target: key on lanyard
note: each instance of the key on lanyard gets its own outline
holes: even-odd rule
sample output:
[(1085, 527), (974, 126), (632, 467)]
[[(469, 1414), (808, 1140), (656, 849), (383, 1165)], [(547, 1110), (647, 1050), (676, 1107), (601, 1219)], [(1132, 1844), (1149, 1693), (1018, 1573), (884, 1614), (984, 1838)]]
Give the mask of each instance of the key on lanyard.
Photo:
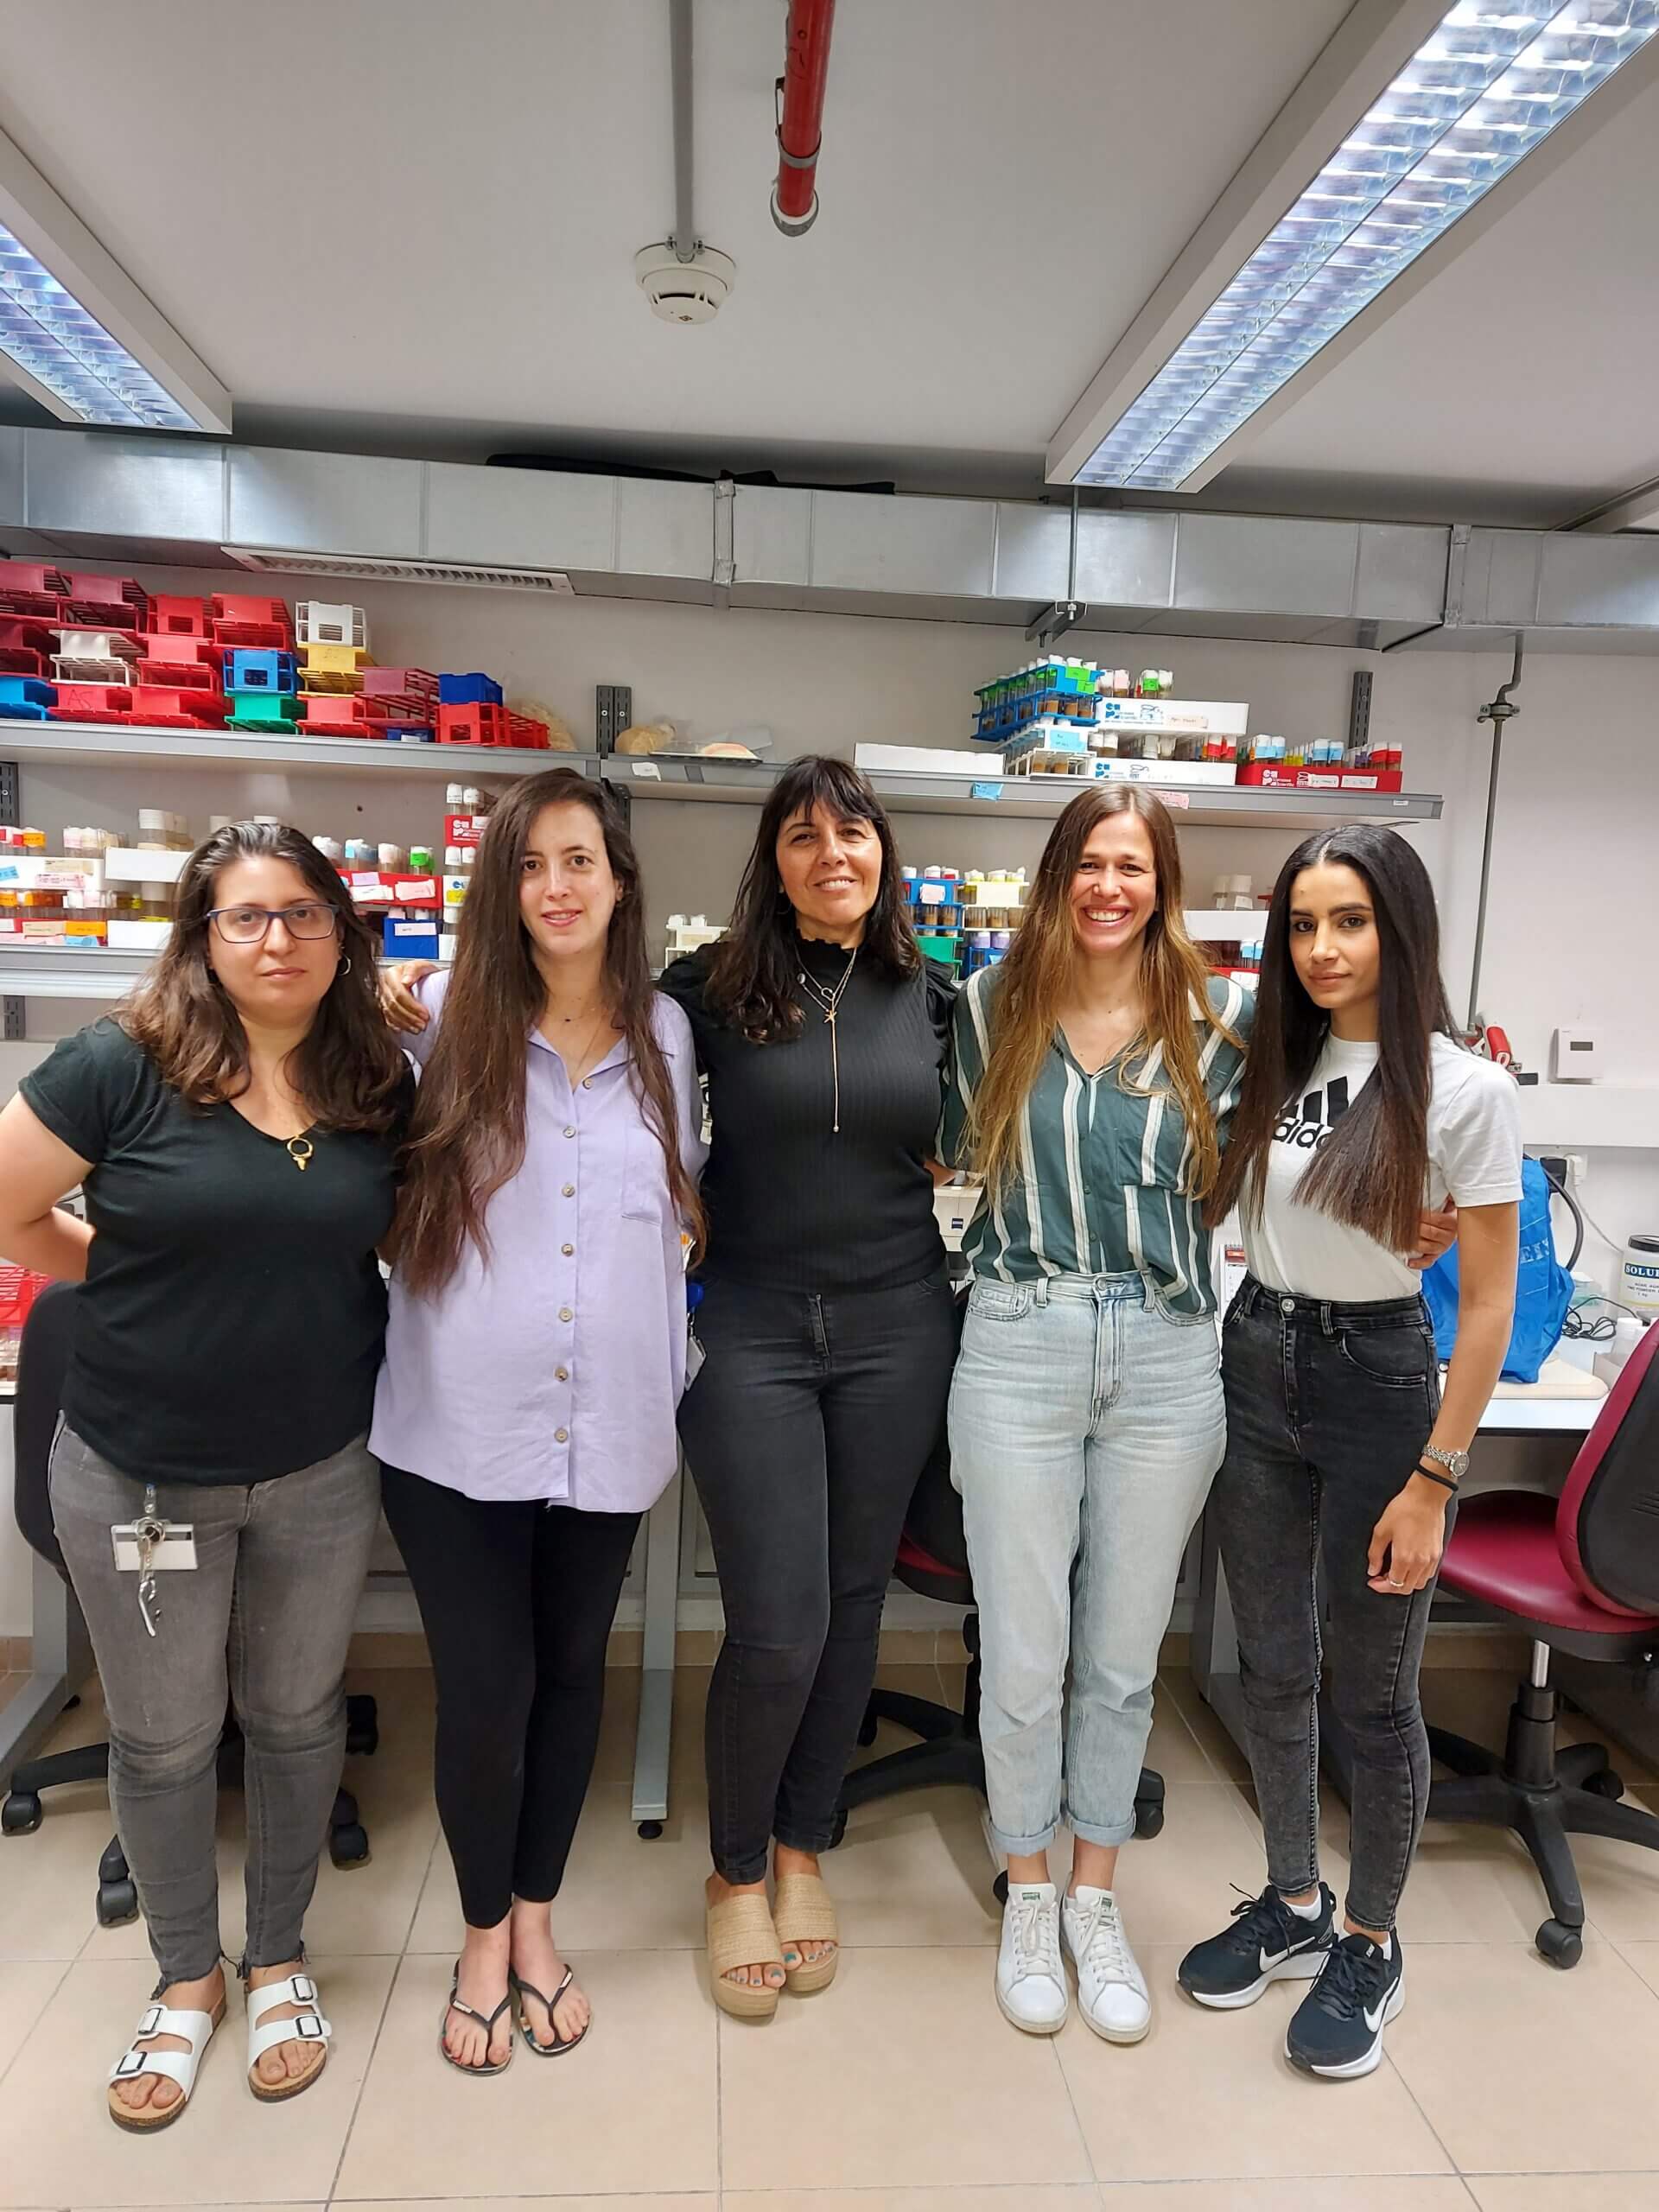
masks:
[(154, 1639), (162, 1611), (156, 1594), (156, 1580), (153, 1564), (156, 1549), (165, 1532), (157, 1513), (154, 1485), (146, 1488), (143, 1512), (136, 1527), (139, 1552), (139, 1572), (137, 1599), (146, 1634)]

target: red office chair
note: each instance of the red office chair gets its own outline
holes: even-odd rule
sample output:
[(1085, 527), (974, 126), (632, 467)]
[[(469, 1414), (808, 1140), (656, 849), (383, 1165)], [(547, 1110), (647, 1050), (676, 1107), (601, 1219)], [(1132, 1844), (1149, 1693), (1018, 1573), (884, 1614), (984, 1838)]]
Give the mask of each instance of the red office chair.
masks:
[(1556, 1694), (1548, 1679), (1553, 1648), (1578, 1657), (1649, 1668), (1659, 1649), (1659, 1325), (1653, 1325), (1623, 1370), (1577, 1456), (1560, 1501), (1526, 1492), (1498, 1492), (1471, 1498), (1461, 1506), (1440, 1569), (1440, 1583), (1496, 1620), (1523, 1627), (1534, 1640), (1529, 1675), (1517, 1689), (1503, 1755), (1431, 1727), (1431, 1751), (1457, 1778), (1432, 1783), (1428, 1816), (1506, 1827), (1520, 1836), (1541, 1874), (1553, 1916), (1537, 1929), (1537, 1948), (1552, 1964), (1568, 1968), (1581, 1957), (1584, 1908), (1569, 1840), (1572, 1833), (1599, 1834), (1659, 1852), (1659, 1817), (1619, 1802), (1624, 1785), (1600, 1745), (1555, 1748)]

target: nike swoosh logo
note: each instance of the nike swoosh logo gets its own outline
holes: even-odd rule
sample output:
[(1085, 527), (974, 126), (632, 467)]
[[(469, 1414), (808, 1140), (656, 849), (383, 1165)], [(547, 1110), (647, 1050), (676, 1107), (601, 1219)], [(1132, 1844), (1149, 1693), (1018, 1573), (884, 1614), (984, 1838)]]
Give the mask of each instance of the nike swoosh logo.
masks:
[(1259, 1972), (1265, 1974), (1290, 1956), (1289, 1949), (1269, 1955), (1263, 1948), (1259, 1953)]
[(1368, 2028), (1372, 2034), (1376, 2034), (1382, 2024), (1388, 2002), (1386, 1994), (1374, 2012), (1369, 2008), (1365, 2008), (1363, 2015)]

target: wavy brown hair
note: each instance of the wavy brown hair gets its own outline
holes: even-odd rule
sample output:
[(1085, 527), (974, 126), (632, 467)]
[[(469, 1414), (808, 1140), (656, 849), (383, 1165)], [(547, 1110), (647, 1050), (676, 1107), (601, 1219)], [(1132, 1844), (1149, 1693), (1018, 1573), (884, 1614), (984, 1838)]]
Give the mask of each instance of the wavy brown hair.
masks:
[(619, 808), (601, 786), (565, 767), (511, 785), (493, 811), (480, 838), (437, 1037), (422, 1074), (391, 1249), (404, 1283), (418, 1295), (436, 1293), (452, 1278), (467, 1241), (489, 1257), (485, 1215), (490, 1200), (521, 1167), (525, 1150), (528, 1039), (545, 1008), (546, 989), (520, 910), (524, 855), (537, 817), (547, 807), (571, 803), (587, 808), (599, 825), (619, 895), (607, 934), (603, 976), (611, 1021), (627, 1041), (629, 1081), (662, 1149), (673, 1204), (701, 1243), (704, 1221), (697, 1192), (684, 1170), (672, 1078), (652, 1023), (657, 996), (648, 963), (640, 869)]
[(721, 1017), (756, 1042), (778, 1042), (798, 1034), (804, 1017), (795, 993), (801, 954), (792, 912), (777, 863), (776, 849), (780, 832), (792, 817), (823, 805), (838, 822), (868, 823), (881, 844), (882, 863), (876, 898), (866, 920), (860, 957), (899, 976), (917, 974), (923, 959), (910, 918), (890, 823), (868, 781), (850, 763), (816, 754), (793, 761), (775, 784), (763, 807), (753, 849), (737, 893), (728, 931), (715, 947), (705, 990), (706, 1001)]
[(968, 1130), (975, 1163), (994, 1191), (1006, 1186), (1019, 1160), (1020, 1116), (1049, 1050), (1079, 959), (1069, 897), (1088, 839), (1103, 821), (1128, 814), (1145, 823), (1154, 855), (1156, 902), (1141, 940), (1141, 1028), (1121, 1058), (1117, 1082), (1135, 1095), (1173, 1094), (1185, 1118), (1190, 1143), (1189, 1193), (1202, 1198), (1215, 1183), (1220, 1160), (1215, 1117), (1201, 1073), (1198, 1021), (1238, 1044), (1209, 1003), (1209, 969), (1184, 928), (1179, 850), (1170, 812), (1155, 795), (1135, 785), (1106, 783), (1087, 789), (1065, 808), (1045, 845), (1021, 927), (991, 987), (991, 1039), (985, 1073), (976, 1090)]
[(1290, 920), (1297, 880), (1305, 870), (1325, 863), (1350, 867), (1368, 887), (1379, 941), (1378, 1065), (1313, 1159), (1298, 1188), (1298, 1200), (1367, 1234), (1391, 1250), (1408, 1253), (1416, 1247), (1427, 1169), (1427, 1116), (1431, 1089), (1430, 1040), (1437, 1033), (1461, 1041), (1440, 978), (1438, 918), (1431, 880), (1418, 853), (1386, 826), (1358, 824), (1317, 834), (1293, 852), (1276, 880), (1265, 928), (1254, 1028), (1224, 1166), (1207, 1211), (1217, 1222), (1238, 1201), (1253, 1219), (1260, 1219), (1272, 1141), (1288, 1103), (1304, 1092), (1330, 1035), (1330, 1018), (1311, 1000), (1296, 971), (1290, 948)]
[(177, 884), (172, 934), (148, 974), (117, 1011), (120, 1027), (148, 1052), (164, 1080), (199, 1109), (242, 1096), (251, 1079), (246, 1035), (234, 1003), (210, 965), (209, 935), (219, 877), (238, 861), (266, 859), (284, 862), (300, 874), (310, 896), (333, 907), (342, 960), (307, 1034), (289, 1056), (288, 1074), (318, 1125), (333, 1130), (385, 1132), (395, 1121), (407, 1077), (406, 1061), (386, 1028), (377, 987), (378, 938), (354, 906), (337, 871), (297, 829), (250, 820), (218, 830), (190, 854)]

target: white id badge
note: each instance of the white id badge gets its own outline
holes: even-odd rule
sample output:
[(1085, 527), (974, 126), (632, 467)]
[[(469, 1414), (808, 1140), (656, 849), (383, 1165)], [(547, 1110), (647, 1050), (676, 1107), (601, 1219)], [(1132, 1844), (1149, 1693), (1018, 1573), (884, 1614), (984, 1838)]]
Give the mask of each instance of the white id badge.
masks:
[(706, 1353), (694, 1331), (688, 1331), (688, 1337), (685, 1370), (685, 1385), (688, 1389), (696, 1379), (704, 1362)]
[(198, 1565), (193, 1523), (137, 1522), (112, 1525), (111, 1530), (116, 1572), (138, 1573), (143, 1567), (142, 1529), (153, 1530), (147, 1567), (150, 1573), (194, 1570)]

